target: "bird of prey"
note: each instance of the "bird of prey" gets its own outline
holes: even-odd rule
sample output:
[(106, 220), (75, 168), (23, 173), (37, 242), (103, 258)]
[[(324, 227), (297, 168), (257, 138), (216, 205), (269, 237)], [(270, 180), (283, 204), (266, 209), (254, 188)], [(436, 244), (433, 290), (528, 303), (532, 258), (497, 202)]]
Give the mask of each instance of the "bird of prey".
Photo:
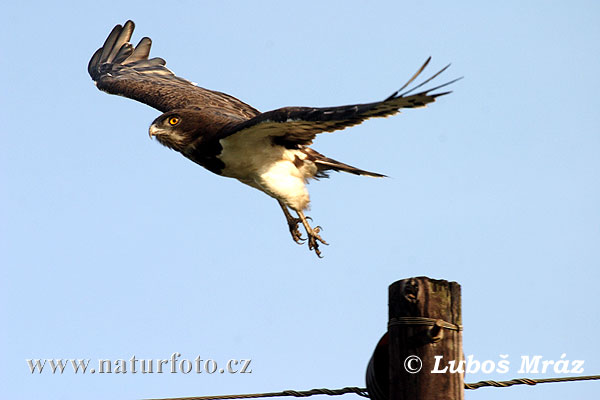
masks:
[[(310, 179), (326, 178), (330, 171), (342, 171), (357, 175), (380, 177), (385, 175), (360, 169), (327, 157), (308, 147), (319, 133), (336, 131), (359, 124), (368, 118), (389, 116), (398, 113), (400, 109), (421, 107), (450, 92), (431, 93), (457, 80), (424, 91), (414, 92), (444, 71), (448, 66), (409, 90), (406, 89), (428, 65), (430, 57), (406, 84), (384, 100), (371, 103), (322, 108), (300, 107), (286, 107), (262, 113), (253, 107), (227, 94), (202, 88), (167, 69), (165, 59), (149, 57), (151, 39), (145, 36), (135, 48), (130, 42), (135, 23), (128, 21), (123, 25), (115, 26), (101, 48), (94, 53), (88, 65), (88, 72), (99, 90), (140, 101), (164, 113), (153, 121), (148, 134), (163, 145), (176, 151), (215, 174), (236, 179), (276, 199), (284, 214), (293, 240), (299, 244), (308, 243), (308, 247), (321, 257), (319, 244), (327, 244), (320, 235), (321, 226), (311, 227), (304, 211), (309, 207), (309, 195), (306, 185)], [(299, 229), (300, 222), (308, 235), (303, 237)]]

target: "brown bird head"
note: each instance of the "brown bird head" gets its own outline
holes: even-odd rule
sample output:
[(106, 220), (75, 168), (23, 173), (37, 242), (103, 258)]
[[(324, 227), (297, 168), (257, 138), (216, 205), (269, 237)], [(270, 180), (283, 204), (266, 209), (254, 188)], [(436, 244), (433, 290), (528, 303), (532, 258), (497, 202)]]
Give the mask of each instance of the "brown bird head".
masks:
[(201, 135), (201, 129), (206, 123), (200, 110), (190, 109), (177, 109), (165, 113), (154, 120), (149, 129), (149, 134), (151, 138), (155, 136), (159, 143), (174, 150), (181, 152)]

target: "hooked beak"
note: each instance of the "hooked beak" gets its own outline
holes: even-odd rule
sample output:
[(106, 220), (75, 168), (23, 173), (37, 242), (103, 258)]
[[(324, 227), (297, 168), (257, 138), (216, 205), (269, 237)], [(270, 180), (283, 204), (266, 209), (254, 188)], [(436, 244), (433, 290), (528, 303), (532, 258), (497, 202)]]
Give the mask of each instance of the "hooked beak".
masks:
[(158, 134), (158, 130), (159, 130), (154, 124), (150, 126), (149, 131), (149, 135), (150, 139), (154, 138), (152, 137)]

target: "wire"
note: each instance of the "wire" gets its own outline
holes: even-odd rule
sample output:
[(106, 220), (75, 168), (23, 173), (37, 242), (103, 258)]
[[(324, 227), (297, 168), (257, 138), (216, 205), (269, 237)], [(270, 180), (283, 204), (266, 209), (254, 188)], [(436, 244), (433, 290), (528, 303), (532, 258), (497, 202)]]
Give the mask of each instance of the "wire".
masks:
[(341, 395), (349, 393), (354, 393), (364, 397), (369, 397), (366, 388), (350, 387), (346, 387), (341, 389), (315, 389), (304, 391), (287, 390), (280, 392), (257, 393), (251, 394), (229, 395), (210, 396), (190, 397), (177, 398), (157, 399), (146, 399), (149, 400), (218, 400), (241, 399), (255, 398), (274, 397), (292, 396), (295, 397), (307, 397), (315, 395), (328, 395), (332, 396), (337, 395)]
[[(274, 392), (247, 394), (187, 397), (156, 399), (146, 399), (149, 400), (225, 400), (272, 397), (282, 397), (286, 396), (301, 397), (307, 397), (315, 395), (329, 395), (331, 396), (352, 393), (365, 397), (369, 397), (368, 393), (366, 388), (350, 387), (346, 387), (341, 389), (315, 389), (304, 391), (287, 390), (280, 392)], [(577, 376), (571, 377), (549, 378), (534, 379), (524, 378), (519, 378), (507, 381), (494, 381), (490, 380), (464, 384), (465, 389), (469, 389), (473, 390), (483, 387), (507, 387), (515, 385), (535, 385), (541, 383), (550, 383), (576, 381), (595, 380), (600, 380), (600, 375), (595, 375), (591, 376)]]
[(477, 389), (483, 387), (507, 387), (515, 385), (520, 385), (524, 384), (529, 385), (535, 385), (539, 383), (550, 383), (574, 381), (596, 380), (600, 380), (600, 375), (596, 375), (592, 376), (576, 376), (572, 377), (550, 378), (531, 379), (525, 378), (520, 378), (507, 381), (500, 381), (500, 382), (489, 380), (491, 381), (482, 381), (475, 383), (465, 383), (465, 389)]

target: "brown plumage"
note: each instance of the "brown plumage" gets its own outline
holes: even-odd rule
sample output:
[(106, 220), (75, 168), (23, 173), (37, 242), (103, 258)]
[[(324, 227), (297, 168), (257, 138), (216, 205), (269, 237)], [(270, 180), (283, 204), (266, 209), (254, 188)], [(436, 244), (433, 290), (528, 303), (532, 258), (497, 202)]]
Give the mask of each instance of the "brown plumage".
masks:
[[(152, 41), (145, 36), (134, 49), (129, 41), (134, 29), (134, 23), (128, 20), (124, 26), (116, 25), (102, 47), (95, 52), (88, 65), (88, 72), (100, 90), (134, 99), (164, 112), (152, 124), (149, 131), (160, 143), (179, 152), (186, 157), (216, 174), (237, 179), (277, 199), (285, 215), (292, 238), (298, 243), (308, 240), (309, 248), (320, 256), (319, 243), (326, 243), (319, 235), (320, 227), (311, 228), (303, 212), (308, 207), (309, 199), (306, 183), (309, 179), (328, 177), (328, 171), (341, 171), (380, 178), (384, 175), (359, 169), (327, 157), (308, 147), (318, 134), (344, 129), (361, 123), (368, 118), (389, 116), (398, 113), (400, 109), (421, 107), (450, 92), (431, 93), (450, 84), (456, 80), (414, 94), (410, 94), (441, 74), (447, 66), (425, 81), (409, 90), (405, 90), (420, 74), (430, 62), (429, 58), (405, 85), (383, 101), (345, 106), (320, 108), (302, 107), (287, 107), (263, 113), (234, 97), (223, 93), (202, 88), (185, 79), (178, 77), (165, 67), (166, 63), (162, 58), (148, 58)], [(299, 222), (305, 227), (308, 238), (303, 239), (298, 229)], [(298, 214), (298, 218), (291, 216), (290, 208)]]

